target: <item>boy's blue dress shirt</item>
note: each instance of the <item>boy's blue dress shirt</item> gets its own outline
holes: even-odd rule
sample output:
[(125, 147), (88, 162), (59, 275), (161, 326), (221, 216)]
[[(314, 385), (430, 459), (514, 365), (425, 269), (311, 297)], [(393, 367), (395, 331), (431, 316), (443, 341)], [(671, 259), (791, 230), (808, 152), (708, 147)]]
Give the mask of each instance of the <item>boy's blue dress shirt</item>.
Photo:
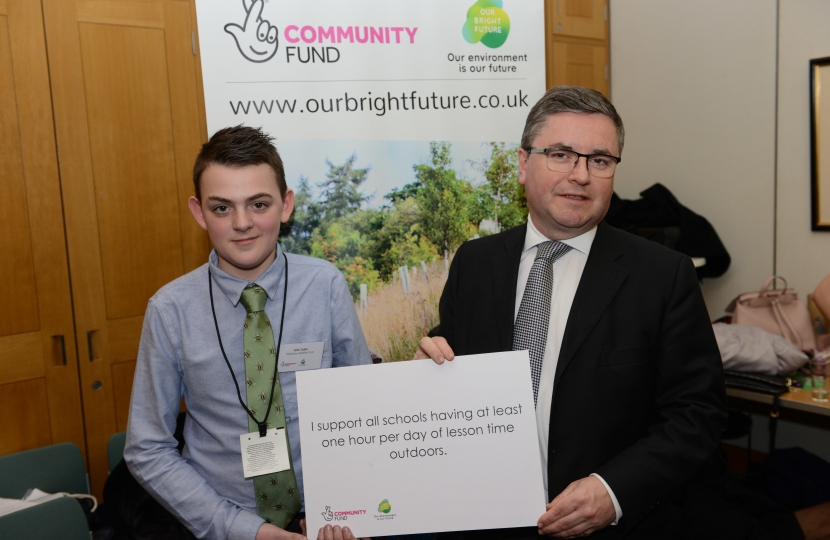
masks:
[[(237, 392), (218, 344), (208, 290), (208, 266), (212, 275), (215, 309), (223, 344), (245, 400), (245, 370), (243, 360), (243, 325), (247, 311), (239, 301), (242, 291), (250, 283), (219, 270), (217, 254), (212, 252), (208, 263), (161, 288), (148, 302), (135, 373), (124, 458), (136, 479), (199, 538), (252, 540), (263, 521), (256, 513), (253, 482), (243, 478), (239, 436), (248, 430), (247, 415), (239, 403)], [(372, 361), (344, 277), (334, 266), (323, 260), (288, 254), (288, 287), (282, 343), (325, 342), (321, 368), (368, 364)], [(283, 393), (291, 451), (301, 497), (304, 493), (295, 379), (295, 373), (280, 373), (280, 382)], [(266, 290), (269, 299), (265, 307), (277, 341), (282, 310), (285, 263), (278, 246), (276, 260), (255, 282)], [(182, 396), (189, 412), (184, 429), (186, 447), (180, 457), (173, 434)]]

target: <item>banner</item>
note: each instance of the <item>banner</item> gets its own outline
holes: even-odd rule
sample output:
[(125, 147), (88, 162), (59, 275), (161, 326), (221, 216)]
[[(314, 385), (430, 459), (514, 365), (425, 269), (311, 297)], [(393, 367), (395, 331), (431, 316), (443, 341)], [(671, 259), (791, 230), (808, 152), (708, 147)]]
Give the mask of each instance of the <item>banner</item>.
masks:
[(370, 348), (386, 362), (411, 358), (419, 338), (438, 322), (437, 305), (452, 254), (463, 241), (523, 224), (527, 216), (523, 187), (519, 185), (516, 150), (528, 112), (545, 90), (544, 13), (543, 0), (362, 0), (356, 3), (333, 0), (196, 0), (208, 133), (239, 124), (261, 127), (275, 138), (296, 203), (292, 220), (281, 232), (280, 245), (289, 252), (327, 259), (343, 272), (355, 301)]
[(363, 0), (359, 2), (262, 0), (197, 0), (197, 10), (208, 128), (210, 134), (224, 127), (241, 124), (260, 126), (279, 139), (506, 141), (518, 140), (528, 110), (545, 90), (543, 1), (437, 0), (427, 1)]
[(348, 526), (357, 538), (445, 531), (535, 526), (545, 506), (528, 352), (522, 351), (460, 357), (439, 366), (428, 360), (383, 365), (297, 372), (297, 387), (304, 476), (306, 520), (311, 538), (326, 524)]

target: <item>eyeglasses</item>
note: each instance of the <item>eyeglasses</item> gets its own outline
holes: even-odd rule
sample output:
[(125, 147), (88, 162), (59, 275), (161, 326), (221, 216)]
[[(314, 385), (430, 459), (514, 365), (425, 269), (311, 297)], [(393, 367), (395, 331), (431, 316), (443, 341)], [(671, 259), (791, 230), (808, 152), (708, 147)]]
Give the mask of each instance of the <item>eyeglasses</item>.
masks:
[(585, 157), (589, 172), (592, 176), (600, 178), (610, 178), (614, 175), (617, 164), (621, 161), (622, 158), (604, 154), (582, 154), (577, 152), (555, 148), (529, 148), (528, 154), (545, 154), (548, 169), (553, 172), (568, 173), (572, 171), (576, 166), (580, 157)]

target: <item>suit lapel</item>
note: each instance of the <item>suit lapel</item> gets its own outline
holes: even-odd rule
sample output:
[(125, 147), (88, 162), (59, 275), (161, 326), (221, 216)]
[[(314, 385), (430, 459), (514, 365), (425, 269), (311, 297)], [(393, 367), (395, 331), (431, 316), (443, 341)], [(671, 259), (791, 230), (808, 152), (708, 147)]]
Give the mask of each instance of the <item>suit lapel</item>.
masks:
[(496, 250), (491, 261), (494, 310), (502, 350), (512, 350), (514, 316), (516, 296), (516, 285), (521, 255), (526, 234), (526, 224), (515, 228), (507, 233), (501, 250)]
[(555, 381), (557, 382), (582, 344), (591, 332), (611, 302), (627, 275), (627, 271), (614, 263), (624, 252), (617, 242), (614, 242), (614, 236), (610, 226), (602, 222), (599, 226), (573, 301), (566, 326), (556, 370)]

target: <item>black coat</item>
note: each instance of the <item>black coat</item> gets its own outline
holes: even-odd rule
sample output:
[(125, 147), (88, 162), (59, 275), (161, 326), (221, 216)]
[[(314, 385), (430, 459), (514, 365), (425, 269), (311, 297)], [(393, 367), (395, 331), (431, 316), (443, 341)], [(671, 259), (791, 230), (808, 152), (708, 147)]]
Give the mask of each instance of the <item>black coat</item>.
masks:
[[(615, 535), (631, 529), (694, 476), (717, 447), (726, 412), (721, 359), (694, 270), (688, 256), (600, 223), (568, 317), (555, 377), (550, 422), (548, 460), (548, 486), (551, 499), (573, 481), (597, 472), (611, 487), (624, 513), (620, 526), (607, 529), (600, 536)], [(440, 303), (440, 324), (431, 334), (445, 337), (457, 355), (507, 351), (512, 347), (517, 275), (527, 227), (523, 226), (463, 244), (456, 253)]]

